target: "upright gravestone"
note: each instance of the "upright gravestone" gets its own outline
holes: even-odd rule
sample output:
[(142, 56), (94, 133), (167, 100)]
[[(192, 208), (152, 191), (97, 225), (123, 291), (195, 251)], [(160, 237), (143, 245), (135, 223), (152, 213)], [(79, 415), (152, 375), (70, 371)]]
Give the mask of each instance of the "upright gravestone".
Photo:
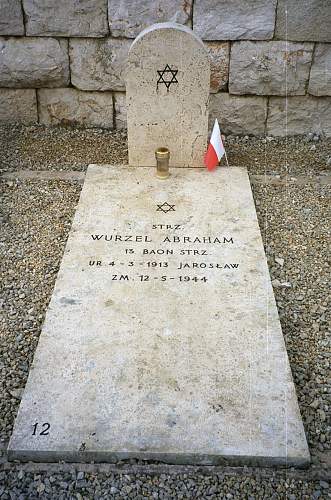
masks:
[(133, 43), (129, 52), (126, 77), (126, 87), (128, 122), (129, 165), (134, 166), (155, 166), (154, 150), (160, 146), (169, 147), (171, 154), (169, 164), (178, 167), (203, 166), (203, 156), (206, 149), (208, 125), (208, 109), (210, 74), (210, 68), (207, 51), (199, 38), (187, 27), (174, 23), (167, 22), (153, 25), (142, 32)]
[[(309, 454), (265, 257), (246, 168), (220, 168), (213, 173), (197, 168), (172, 168), (168, 180), (159, 180), (152, 169), (90, 164), (51, 300), (8, 450), (10, 459), (53, 461), (113, 461), (132, 458), (194, 464), (261, 464), (305, 465), (309, 463)], [(153, 165), (155, 147), (168, 146), (176, 165), (200, 165), (205, 147), (207, 124), (208, 63), (202, 45), (186, 28), (165, 24), (146, 31), (137, 39), (130, 52), (128, 73), (130, 162), (134, 165)]]

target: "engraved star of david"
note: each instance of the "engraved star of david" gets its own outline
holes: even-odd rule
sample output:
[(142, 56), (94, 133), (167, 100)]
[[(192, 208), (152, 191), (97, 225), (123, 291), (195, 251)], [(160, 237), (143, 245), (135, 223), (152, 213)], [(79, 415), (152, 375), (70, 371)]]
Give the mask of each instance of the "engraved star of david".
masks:
[(167, 64), (163, 70), (157, 70), (157, 72), (159, 76), (159, 78), (157, 82), (157, 87), (158, 89), (158, 85), (164, 83), (168, 91), (171, 84), (174, 83), (178, 83), (176, 76), (179, 70), (171, 69), (169, 65)]
[(175, 211), (175, 205), (171, 205), (166, 202), (164, 203), (156, 206), (158, 207), (156, 211), (161, 211), (165, 213), (169, 212), (170, 211)]

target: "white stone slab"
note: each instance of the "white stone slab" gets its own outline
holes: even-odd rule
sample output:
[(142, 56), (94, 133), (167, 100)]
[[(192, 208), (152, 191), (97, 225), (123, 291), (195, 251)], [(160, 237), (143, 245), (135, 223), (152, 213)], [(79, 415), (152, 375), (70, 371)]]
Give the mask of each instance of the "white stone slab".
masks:
[(245, 168), (219, 168), (214, 174), (201, 169), (172, 169), (172, 176), (164, 182), (156, 178), (152, 169), (94, 165), (89, 167), (79, 203), (9, 446), (9, 459), (53, 461), (112, 461), (134, 457), (177, 463), (216, 464), (221, 463), (306, 465), (309, 461), (309, 454), (270, 280), (247, 173)]
[(208, 109), (210, 78), (210, 66), (208, 53), (202, 42), (193, 31), (183, 25), (169, 22), (153, 25), (142, 32), (134, 41), (129, 51), (126, 72), (126, 86), (129, 164), (133, 166), (155, 166), (155, 149), (161, 146), (170, 148), (170, 164), (179, 167), (203, 166), (203, 159), (207, 144), (208, 122)]

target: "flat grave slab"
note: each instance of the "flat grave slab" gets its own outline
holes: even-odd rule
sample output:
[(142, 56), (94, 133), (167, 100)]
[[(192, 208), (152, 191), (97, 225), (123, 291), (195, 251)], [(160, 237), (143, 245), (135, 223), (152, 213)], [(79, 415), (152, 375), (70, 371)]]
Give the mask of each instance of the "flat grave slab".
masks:
[(211, 174), (205, 169), (172, 168), (170, 179), (163, 181), (156, 178), (154, 169), (90, 165), (76, 213), (8, 450), (10, 459), (42, 461), (113, 461), (135, 457), (190, 464), (308, 465), (309, 454), (271, 284), (247, 172), (244, 168), (220, 168)]

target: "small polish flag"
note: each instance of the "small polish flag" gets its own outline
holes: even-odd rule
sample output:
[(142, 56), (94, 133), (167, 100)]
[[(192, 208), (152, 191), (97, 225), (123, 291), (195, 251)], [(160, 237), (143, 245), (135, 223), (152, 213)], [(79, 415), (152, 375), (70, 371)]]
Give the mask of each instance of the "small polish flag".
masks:
[(215, 169), (223, 155), (227, 156), (225, 150), (222, 140), (219, 126), (217, 118), (215, 121), (213, 129), (207, 151), (205, 155), (204, 162), (208, 170), (211, 171)]

